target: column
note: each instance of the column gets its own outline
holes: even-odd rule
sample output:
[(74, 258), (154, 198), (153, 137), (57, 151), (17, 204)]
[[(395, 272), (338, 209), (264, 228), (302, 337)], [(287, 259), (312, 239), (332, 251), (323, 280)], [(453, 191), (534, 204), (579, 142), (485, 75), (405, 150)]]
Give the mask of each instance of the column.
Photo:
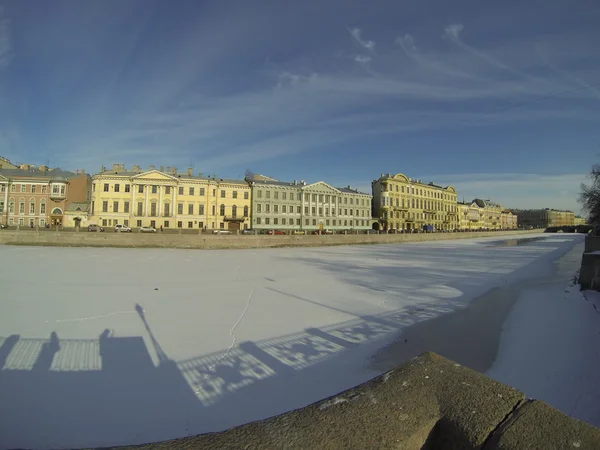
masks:
[(149, 185), (144, 185), (145, 197), (145, 203), (144, 212), (144, 216), (147, 217), (149, 216), (148, 207), (148, 195)]
[(162, 209), (162, 194), (164, 187), (165, 186), (160, 185), (158, 186), (159, 192), (159, 199), (157, 213), (158, 217), (162, 216), (161, 215)]
[(172, 204), (170, 214), (171, 217), (175, 217), (175, 208), (177, 208), (177, 196), (178, 186), (174, 186), (173, 189)]
[[(5, 185), (4, 205), (4, 211), (2, 212), (2, 216), (6, 215), (7, 218), (6, 223), (8, 226), (8, 197), (9, 185), (8, 181)], [(0, 218), (1, 220), (1, 215)]]
[(135, 191), (137, 187), (132, 181), (131, 188), (131, 195), (130, 216), (130, 222), (129, 226), (133, 228), (133, 220), (134, 222), (136, 216), (135, 215), (137, 212), (137, 206), (135, 200), (135, 196), (136, 192)]

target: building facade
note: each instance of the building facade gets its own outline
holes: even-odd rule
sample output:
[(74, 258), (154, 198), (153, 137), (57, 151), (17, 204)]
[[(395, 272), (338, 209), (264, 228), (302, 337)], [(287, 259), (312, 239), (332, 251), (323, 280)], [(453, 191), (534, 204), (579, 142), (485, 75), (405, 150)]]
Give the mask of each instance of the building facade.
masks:
[(517, 215), (510, 210), (506, 209), (502, 211), (501, 215), (501, 219), (502, 229), (506, 229), (510, 230), (513, 229), (517, 229), (518, 225), (518, 220)]
[(431, 226), (434, 231), (448, 231), (458, 229), (459, 224), (458, 215), (457, 193), (454, 187), (450, 186), (443, 187), (432, 183), (423, 183), (422, 180), (411, 179), (400, 173), (395, 175), (387, 174), (382, 174), (380, 178), (372, 182), (373, 202), (373, 216), (378, 219), (378, 228), (382, 230), (394, 230), (405, 231), (422, 230), (424, 226)]
[(251, 190), (247, 182), (240, 180), (232, 180), (213, 177), (203, 177), (202, 174), (194, 175), (192, 168), (183, 173), (179, 173), (176, 168), (169, 167), (157, 169), (152, 165), (146, 172), (138, 165), (127, 171), (124, 165), (114, 164), (112, 170), (104, 169), (92, 177), (92, 199), (90, 211), (90, 223), (111, 227), (120, 224), (132, 227), (152, 226), (156, 228), (200, 229), (198, 230), (227, 229), (233, 232), (250, 227)]
[(560, 227), (565, 226), (573, 226), (575, 221), (575, 213), (571, 211), (546, 208), (544, 209), (530, 209), (514, 210), (512, 211), (518, 215), (518, 223), (519, 227), (526, 228), (532, 227), (535, 228)]
[(484, 230), (500, 230), (502, 227), (502, 211), (504, 211), (503, 206), (490, 200), (474, 199), (473, 202), (478, 206), (480, 211), (483, 215), (480, 220), (479, 227)]
[(362, 193), (348, 186), (344, 188), (336, 188), (322, 181), (310, 184), (303, 181), (283, 182), (262, 176), (255, 176), (247, 180), (252, 189), (252, 228), (258, 230), (304, 231), (309, 232), (319, 230), (344, 231), (355, 231), (371, 229), (371, 206), (372, 198), (370, 194)]
[(579, 216), (575, 216), (574, 219), (574, 224), (575, 226), (582, 225), (587, 225), (588, 223), (587, 219), (583, 217)]
[(90, 177), (83, 171), (70, 172), (59, 169), (51, 169), (44, 166), (37, 167), (23, 164), (23, 169), (0, 169), (0, 222), (9, 226), (32, 227), (51, 225), (52, 226), (65, 226), (65, 209), (73, 202), (89, 201)]

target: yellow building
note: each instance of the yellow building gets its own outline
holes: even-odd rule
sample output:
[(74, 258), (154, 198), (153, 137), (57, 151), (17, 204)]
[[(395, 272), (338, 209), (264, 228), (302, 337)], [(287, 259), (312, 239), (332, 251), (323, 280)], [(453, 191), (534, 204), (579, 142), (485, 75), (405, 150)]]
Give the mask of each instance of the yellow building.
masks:
[(199, 229), (228, 229), (232, 231), (250, 227), (251, 190), (247, 182), (240, 180), (231, 180), (214, 177), (203, 177), (202, 174), (194, 175), (192, 168), (183, 173), (179, 173), (176, 168), (162, 167), (158, 170), (152, 165), (148, 171), (144, 171), (138, 166), (133, 166), (132, 170), (127, 170), (124, 165), (114, 164), (112, 170), (104, 169), (92, 177), (92, 201), (89, 223), (110, 227), (120, 224), (132, 227), (151, 226), (156, 228)]
[(586, 218), (579, 216), (575, 216), (574, 219), (574, 225), (576, 226), (583, 225), (587, 225), (588, 223)]
[(387, 174), (382, 174), (380, 178), (372, 182), (374, 218), (378, 219), (379, 228), (383, 230), (394, 230), (405, 231), (422, 230), (424, 226), (431, 226), (434, 231), (453, 230), (458, 229), (458, 219), (457, 196), (456, 190), (451, 186), (443, 187), (432, 183), (425, 183), (421, 180), (409, 178), (400, 173), (395, 175)]
[(475, 201), (464, 203), (465, 202), (458, 203), (459, 211), (459, 229), (463, 231), (476, 231), (486, 229), (485, 212), (485, 206)]
[(504, 210), (503, 206), (497, 203), (488, 200), (476, 199), (472, 201), (476, 203), (479, 208), (483, 213), (483, 216), (479, 227), (485, 230), (500, 230), (502, 227), (502, 211)]

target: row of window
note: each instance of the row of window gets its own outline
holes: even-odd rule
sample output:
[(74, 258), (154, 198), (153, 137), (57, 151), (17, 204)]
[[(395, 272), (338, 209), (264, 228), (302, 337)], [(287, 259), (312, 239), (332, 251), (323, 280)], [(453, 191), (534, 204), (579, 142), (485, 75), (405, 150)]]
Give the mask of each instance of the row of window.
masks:
[[(157, 194), (162, 186), (157, 185), (149, 185), (150, 193)], [(187, 195), (192, 196), (196, 195), (196, 187), (188, 187)], [(206, 190), (203, 186), (197, 189), (199, 196), (205, 196)], [(113, 192), (121, 192), (121, 185), (117, 183), (113, 185)], [(103, 192), (110, 192), (110, 183), (103, 183)], [(165, 195), (170, 195), (172, 187), (170, 186), (163, 186)], [(178, 186), (178, 195), (185, 195), (185, 186)], [(131, 192), (131, 184), (124, 184), (124, 188), (123, 192), (127, 193)], [(220, 198), (227, 198), (227, 191), (222, 189), (220, 192)], [(144, 193), (144, 185), (137, 185), (137, 189), (138, 193)], [(244, 190), (243, 197), (247, 201), (249, 198), (249, 192)], [(234, 190), (232, 193), (232, 198), (237, 199), (238, 197), (238, 191)], [(216, 197), (217, 193), (217, 189), (213, 189), (212, 196)], [(95, 183), (92, 187), (95, 193)]]
[[(262, 213), (271, 214), (269, 213), (278, 214), (302, 214), (302, 207), (298, 204), (295, 209), (293, 205), (273, 205), (266, 203), (268, 204), (256, 204), (256, 213), (258, 214)], [(304, 206), (304, 215), (323, 216), (336, 215), (336, 208), (322, 207)], [(343, 208), (345, 209), (340, 208), (337, 210), (339, 216), (344, 215), (355, 215), (365, 217), (370, 216), (370, 211), (366, 209), (358, 210)]]
[[(30, 201), (27, 210), (29, 215), (36, 215), (36, 204), (34, 201)], [(15, 214), (15, 206), (16, 204), (14, 200), (10, 200), (8, 203), (8, 214)], [(26, 210), (26, 202), (24, 201), (19, 202), (18, 214), (25, 214)], [(46, 214), (46, 203), (42, 200), (39, 205), (39, 214)], [(4, 212), (5, 205), (3, 199), (0, 203), (0, 214)]]
[[(9, 192), (19, 192), (24, 193), (29, 192), (33, 194), (37, 193), (41, 193), (43, 194), (47, 193), (47, 185), (43, 185), (39, 186), (35, 185), (19, 184), (20, 188), (18, 190), (16, 184), (12, 184)], [(52, 194), (60, 194), (64, 195), (66, 187), (64, 184), (52, 184)], [(2, 184), (0, 187), (0, 192), (6, 192), (6, 184)], [(28, 192), (27, 187), (30, 186), (30, 190)], [(39, 187), (39, 192), (37, 191)]]
[(448, 194), (440, 192), (427, 190), (428, 189), (416, 188), (416, 190), (414, 186), (400, 186), (397, 184), (391, 185), (383, 184), (383, 190), (387, 192), (398, 192), (405, 193), (427, 197), (431, 198), (435, 198), (447, 200), (452, 200), (452, 194)]
[[(203, 221), (187, 221), (185, 224), (188, 229), (194, 229), (196, 224), (198, 229), (204, 229), (205, 225)], [(102, 219), (102, 226), (114, 226), (119, 224), (119, 219)], [(150, 220), (150, 226), (156, 228), (157, 226), (161, 226), (165, 228), (170, 228), (170, 220), (164, 220), (161, 225), (158, 225), (156, 220)], [(176, 221), (177, 228), (184, 228), (184, 222), (185, 221)], [(143, 227), (143, 220), (136, 220), (136, 227)], [(225, 223), (220, 221), (219, 226), (220, 229), (225, 229)], [(129, 220), (123, 220), (123, 225), (129, 226)], [(211, 226), (213, 230), (215, 227), (215, 222), (212, 222)], [(244, 229), (247, 229), (247, 224), (244, 224)]]
[(392, 212), (383, 212), (383, 218), (394, 219), (428, 219), (438, 221), (448, 220), (451, 221), (457, 220), (455, 216), (449, 216), (438, 214), (434, 214), (418, 212)]
[(402, 199), (386, 197), (382, 197), (381, 202), (382, 206), (392, 206), (406, 208), (433, 209), (441, 211), (450, 212), (457, 212), (457, 206), (435, 201), (420, 199)]
[[(325, 226), (363, 226), (361, 227), (369, 226), (369, 220), (348, 220), (326, 219), (325, 222)], [(301, 219), (272, 218), (272, 224), (271, 222), (271, 218), (264, 218), (264, 225), (270, 225), (301, 226)], [(304, 226), (317, 226), (317, 219), (304, 219)], [(257, 216), (256, 221), (256, 225), (263, 225), (263, 219)]]
[[(25, 226), (25, 218), (19, 218), (16, 222), (14, 218), (9, 218), (8, 224), (13, 227), (17, 222), (19, 226)], [(31, 217), (28, 221), (28, 226), (32, 227), (36, 226), (36, 220), (32, 218)], [(43, 228), (46, 224), (46, 221), (43, 217), (38, 220), (38, 225)]]
[[(164, 203), (161, 212), (156, 202), (150, 202), (150, 216), (155, 216), (160, 215), (167, 216), (171, 216), (171, 203)], [(117, 200), (112, 202), (112, 213), (130, 213), (130, 201), (123, 201), (122, 211), (120, 207), (121, 202)], [(187, 205), (187, 214), (192, 215), (196, 214), (201, 216), (205, 214), (205, 204), (195, 205), (191, 203)], [(233, 204), (231, 207), (231, 215), (236, 218), (239, 212), (243, 212), (243, 217), (248, 217), (249, 213), (249, 208), (246, 204), (243, 208)], [(144, 202), (137, 202), (136, 216), (144, 215)], [(102, 212), (105, 213), (109, 212), (109, 201), (102, 201)], [(179, 203), (177, 207), (177, 215), (184, 215), (184, 203)], [(226, 205), (221, 204), (219, 208), (219, 216), (226, 216)], [(212, 205), (212, 215), (216, 215), (216, 205)], [(95, 201), (92, 201), (92, 214), (95, 214)]]
[[(349, 197), (339, 197), (334, 195), (320, 194), (314, 194), (304, 193), (304, 201), (307, 202), (311, 201), (316, 203), (317, 201), (321, 203), (336, 203), (341, 204), (343, 198), (343, 204), (353, 204), (365, 206), (370, 206), (370, 199)], [(264, 198), (269, 199), (271, 198), (271, 191), (267, 190), (266, 191), (258, 190), (256, 192), (256, 198), (263, 198), (263, 191), (264, 193)], [(302, 201), (302, 192), (295, 193), (289, 192), (289, 200), (293, 200)], [(280, 191), (273, 191), (272, 193), (274, 199), (280, 199)], [(288, 192), (281, 192), (281, 200), (288, 200)]]

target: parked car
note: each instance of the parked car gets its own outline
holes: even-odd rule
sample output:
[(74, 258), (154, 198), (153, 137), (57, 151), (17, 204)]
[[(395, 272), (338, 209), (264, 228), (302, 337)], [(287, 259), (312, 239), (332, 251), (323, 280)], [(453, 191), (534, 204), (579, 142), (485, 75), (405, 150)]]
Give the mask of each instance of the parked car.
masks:
[(101, 231), (99, 232), (104, 232), (105, 230), (104, 228), (96, 224), (91, 224), (87, 226), (88, 232), (96, 232)]
[(335, 234), (335, 231), (331, 230), (324, 229), (322, 230), (316, 230), (312, 233), (315, 235), (330, 235)]
[(272, 235), (285, 235), (285, 232), (284, 232), (280, 230), (268, 230), (267, 234)]
[(215, 229), (214, 231), (213, 229), (213, 234), (228, 234), (228, 235), (232, 234), (231, 231), (223, 229)]
[(157, 232), (156, 228), (149, 226), (142, 226), (141, 228), (140, 226), (139, 232), (144, 233), (155, 233)]
[(252, 229), (245, 229), (241, 231), (242, 234), (247, 235), (254, 235), (256, 234), (256, 230)]
[(8, 227), (8, 225), (4, 224), (0, 224), (0, 229), (7, 229)]
[(115, 232), (132, 232), (132, 229), (129, 227), (122, 224), (118, 224), (116, 225), (115, 226)]
[(366, 229), (366, 234), (379, 234), (379, 230), (369, 229), (367, 231)]
[(295, 235), (305, 235), (306, 233), (306, 231), (302, 230), (294, 230), (293, 233)]

